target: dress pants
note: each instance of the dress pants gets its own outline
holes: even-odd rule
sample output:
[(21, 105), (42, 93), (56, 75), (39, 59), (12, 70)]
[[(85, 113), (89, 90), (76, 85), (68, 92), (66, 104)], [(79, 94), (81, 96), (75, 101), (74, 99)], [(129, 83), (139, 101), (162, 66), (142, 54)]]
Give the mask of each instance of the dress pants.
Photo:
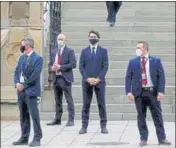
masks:
[(63, 76), (56, 76), (56, 83), (55, 81), (53, 87), (55, 98), (55, 109), (56, 111), (55, 118), (57, 121), (61, 121), (61, 119), (63, 112), (63, 107), (62, 103), (63, 99), (63, 91), (68, 105), (67, 107), (68, 113), (68, 119), (69, 121), (73, 121), (74, 119), (75, 114), (75, 110), (74, 103), (72, 95), (72, 84), (67, 82), (66, 81)]
[(30, 129), (30, 115), (31, 115), (33, 123), (34, 132), (34, 136), (33, 140), (40, 141), (40, 140), (42, 137), (42, 132), (40, 124), (40, 120), (38, 106), (37, 100), (38, 101), (37, 97), (27, 96), (22, 92), (23, 93), (19, 92), (21, 93), (18, 93), (18, 104), (19, 108), (20, 116), (21, 133), (21, 138), (29, 139)]
[(114, 1), (107, 1), (106, 3), (108, 14), (107, 21), (111, 23), (114, 23), (115, 25), (116, 19), (116, 15), (120, 8), (121, 4), (118, 4)]
[(135, 98), (135, 103), (137, 111), (137, 119), (138, 127), (140, 135), (140, 140), (148, 140), (148, 127), (147, 129), (146, 119), (147, 107), (149, 107), (152, 117), (156, 129), (156, 133), (157, 135), (158, 141), (164, 140), (166, 138), (164, 126), (163, 122), (162, 111), (160, 101), (157, 100), (156, 95), (157, 94), (154, 90), (154, 92), (146, 91), (142, 91), (142, 92), (140, 96)]
[(94, 86), (89, 85), (88, 82), (84, 82), (86, 81), (82, 82), (83, 99), (82, 116), (82, 126), (83, 128), (87, 128), (88, 127), (89, 117), (90, 107), (93, 95), (93, 91), (94, 89), (97, 100), (97, 103), (99, 111), (100, 122), (101, 128), (106, 127), (107, 121), (106, 107), (105, 102), (105, 84), (104, 82), (100, 82), (98, 85)]

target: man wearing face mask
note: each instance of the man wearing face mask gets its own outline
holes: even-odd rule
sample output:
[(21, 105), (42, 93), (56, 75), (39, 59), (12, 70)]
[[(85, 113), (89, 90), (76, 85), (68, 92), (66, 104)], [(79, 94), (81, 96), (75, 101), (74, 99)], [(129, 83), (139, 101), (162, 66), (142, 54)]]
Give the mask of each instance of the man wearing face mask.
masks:
[(95, 91), (99, 112), (100, 119), (101, 131), (103, 133), (108, 133), (108, 130), (106, 129), (107, 119), (106, 111), (105, 98), (105, 77), (108, 70), (108, 58), (107, 49), (104, 48), (98, 45), (98, 44), (100, 37), (99, 32), (92, 30), (89, 33), (89, 39), (90, 45), (84, 49), (82, 50), (80, 58), (79, 67), (80, 72), (82, 76), (82, 83), (83, 97), (82, 118), (82, 127), (80, 131), (79, 130), (79, 134), (82, 134), (87, 133), (87, 129), (89, 120), (89, 115), (91, 100), (92, 102), (93, 91)]
[(18, 141), (14, 142), (13, 141), (13, 145), (27, 145), (28, 143), (30, 131), (30, 115), (31, 115), (33, 123), (34, 133), (34, 137), (32, 141), (29, 145), (30, 147), (40, 146), (40, 140), (42, 137), (42, 132), (40, 124), (39, 112), (38, 107), (38, 96), (39, 98), (41, 92), (40, 81), (40, 75), (42, 70), (43, 64), (43, 60), (34, 50), (34, 42), (32, 38), (26, 38), (22, 40), (21, 45), (20, 51), (25, 54), (20, 56), (17, 66), (14, 73), (14, 83), (17, 90), (18, 100), (19, 109), (20, 115), (21, 135), (20, 139)]
[(51, 57), (49, 64), (49, 69), (53, 71), (53, 87), (55, 98), (55, 112), (56, 110), (55, 119), (51, 122), (46, 124), (49, 125), (60, 125), (61, 123), (61, 119), (63, 112), (62, 102), (63, 98), (63, 94), (64, 92), (65, 96), (68, 106), (67, 105), (68, 115), (68, 121), (66, 125), (67, 126), (72, 126), (74, 125), (74, 121), (75, 111), (74, 103), (71, 90), (72, 88), (72, 83), (74, 80), (73, 73), (73, 69), (76, 68), (76, 60), (74, 50), (73, 50), (65, 45), (66, 40), (66, 36), (63, 34), (59, 34), (57, 38), (58, 47), (57, 48), (52, 50)]
[(162, 111), (160, 101), (163, 99), (165, 90), (165, 76), (163, 67), (160, 59), (149, 55), (148, 51), (149, 51), (148, 43), (144, 41), (141, 41), (137, 43), (136, 55), (138, 56), (135, 58), (130, 60), (129, 63), (126, 74), (125, 83), (125, 88), (128, 99), (132, 101), (134, 99), (137, 111), (137, 122), (140, 135), (140, 146), (144, 146), (147, 145), (148, 135), (148, 130), (146, 122), (146, 119), (147, 107), (149, 107), (156, 130), (159, 145), (170, 145), (172, 144), (168, 141), (166, 139), (165, 131), (163, 122)]

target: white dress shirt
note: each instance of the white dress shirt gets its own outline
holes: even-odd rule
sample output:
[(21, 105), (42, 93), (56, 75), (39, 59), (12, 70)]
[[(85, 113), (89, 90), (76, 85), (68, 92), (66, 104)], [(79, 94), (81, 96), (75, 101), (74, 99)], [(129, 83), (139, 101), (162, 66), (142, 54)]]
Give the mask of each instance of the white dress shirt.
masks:
[(91, 54), (93, 51), (93, 47), (95, 47), (94, 51), (96, 55), (97, 47), (98, 45), (93, 46), (91, 45), (90, 44), (91, 50)]
[[(144, 86), (142, 87), (153, 87), (154, 86), (152, 80), (151, 81), (150, 68), (150, 63), (149, 65), (150, 59), (148, 53), (145, 57), (145, 60), (147, 60), (147, 63), (145, 64), (147, 79), (147, 84)], [(141, 60), (142, 62), (142, 57)]]
[[(58, 57), (59, 47), (55, 57), (55, 63), (59, 64), (58, 63)], [(62, 48), (61, 46), (60, 56), (61, 56), (65, 47), (65, 44)], [(56, 72), (56, 75), (61, 75), (62, 73), (61, 72), (57, 73), (59, 72)]]
[[(24, 83), (24, 77), (22, 72), (21, 71), (20, 79), (20, 83)], [(28, 56), (28, 60), (29, 58), (32, 54), (34, 51), (33, 49), (32, 51), (28, 53), (29, 54), (23, 53), (26, 54)]]

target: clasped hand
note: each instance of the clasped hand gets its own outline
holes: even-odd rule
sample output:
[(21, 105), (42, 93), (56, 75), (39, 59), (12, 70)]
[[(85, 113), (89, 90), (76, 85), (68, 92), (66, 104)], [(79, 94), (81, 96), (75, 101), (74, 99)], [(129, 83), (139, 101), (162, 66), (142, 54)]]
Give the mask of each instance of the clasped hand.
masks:
[(21, 92), (22, 90), (23, 92), (24, 88), (23, 84), (19, 83), (17, 83), (16, 88), (17, 86), (17, 90)]
[(60, 70), (61, 67), (62, 66), (56, 63), (55, 62), (51, 68), (53, 72), (54, 70), (56, 73), (59, 69)]
[(90, 85), (97, 85), (100, 81), (100, 79), (98, 78), (88, 78), (87, 81)]

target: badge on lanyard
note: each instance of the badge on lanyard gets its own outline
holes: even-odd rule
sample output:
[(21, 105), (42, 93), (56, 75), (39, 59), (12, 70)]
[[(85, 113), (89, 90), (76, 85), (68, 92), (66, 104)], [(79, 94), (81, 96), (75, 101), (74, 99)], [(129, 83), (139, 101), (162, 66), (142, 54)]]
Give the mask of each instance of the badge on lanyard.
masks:
[(20, 83), (24, 83), (24, 77), (21, 72), (20, 79)]
[(142, 73), (142, 79), (147, 79), (147, 77), (145, 73)]

